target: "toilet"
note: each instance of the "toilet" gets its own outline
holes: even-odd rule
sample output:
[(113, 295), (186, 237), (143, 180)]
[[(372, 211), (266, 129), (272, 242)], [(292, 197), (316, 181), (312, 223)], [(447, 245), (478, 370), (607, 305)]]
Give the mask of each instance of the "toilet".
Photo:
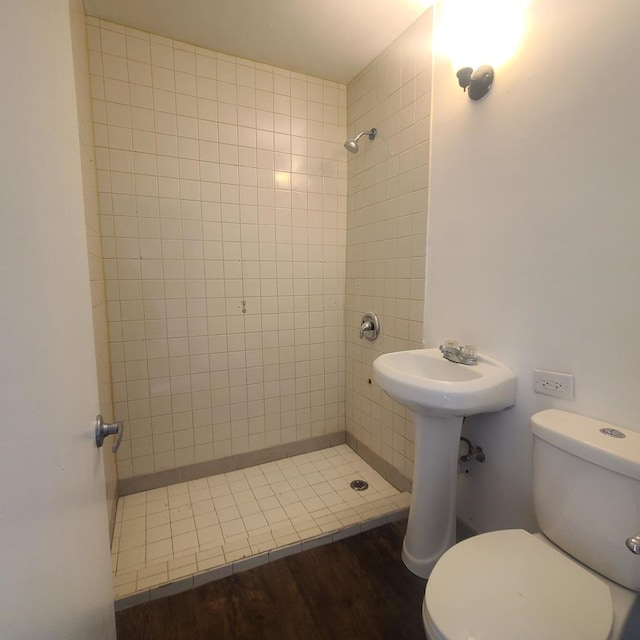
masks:
[(531, 429), (534, 437), (533, 456), (533, 498), (537, 520), (542, 533), (532, 534), (520, 529), (496, 531), (472, 537), (450, 548), (437, 562), (427, 582), (422, 612), (427, 640), (640, 640), (640, 434), (589, 418), (558, 410), (546, 410), (532, 416)]

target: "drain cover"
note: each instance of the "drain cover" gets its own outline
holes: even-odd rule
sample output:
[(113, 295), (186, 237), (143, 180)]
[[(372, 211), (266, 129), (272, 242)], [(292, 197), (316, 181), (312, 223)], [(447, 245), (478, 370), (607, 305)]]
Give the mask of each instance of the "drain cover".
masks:
[(350, 484), (351, 488), (355, 490), (356, 491), (363, 491), (367, 489), (369, 485), (366, 481), (359, 479), (355, 480), (353, 480)]

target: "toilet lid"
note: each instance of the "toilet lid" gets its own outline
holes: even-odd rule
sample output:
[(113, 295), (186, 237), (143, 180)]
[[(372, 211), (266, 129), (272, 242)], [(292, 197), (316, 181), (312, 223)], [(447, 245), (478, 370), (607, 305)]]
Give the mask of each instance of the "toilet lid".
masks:
[(549, 639), (576, 640), (608, 640), (613, 620), (611, 595), (607, 585), (578, 564), (524, 530), (506, 530), (479, 535), (462, 542), (447, 551), (438, 561), (427, 583), (423, 611), (428, 634), (435, 639), (458, 640), (533, 640)]

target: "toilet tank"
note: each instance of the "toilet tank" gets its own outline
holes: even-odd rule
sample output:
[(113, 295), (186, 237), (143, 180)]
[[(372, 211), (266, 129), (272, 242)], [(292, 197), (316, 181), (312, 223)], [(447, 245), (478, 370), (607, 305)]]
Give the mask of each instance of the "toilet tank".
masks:
[[(530, 419), (533, 436), (533, 498), (537, 520), (543, 533), (558, 546), (584, 564), (617, 583), (635, 591), (640, 591), (640, 555), (633, 554), (626, 544), (627, 539), (640, 535), (640, 433), (571, 413), (552, 409), (537, 413)], [(603, 428), (625, 437), (616, 437), (602, 433)]]

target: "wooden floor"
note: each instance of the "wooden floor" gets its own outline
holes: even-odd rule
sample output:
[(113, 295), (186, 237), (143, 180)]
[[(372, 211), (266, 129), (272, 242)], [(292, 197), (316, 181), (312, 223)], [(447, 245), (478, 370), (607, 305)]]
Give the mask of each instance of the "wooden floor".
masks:
[(326, 546), (315, 548), (200, 587), (181, 594), (127, 609), (117, 614), (118, 640), (361, 640), (424, 640), (421, 607), (426, 581), (416, 577), (404, 567), (400, 557), (402, 541), (407, 520), (378, 528)]

